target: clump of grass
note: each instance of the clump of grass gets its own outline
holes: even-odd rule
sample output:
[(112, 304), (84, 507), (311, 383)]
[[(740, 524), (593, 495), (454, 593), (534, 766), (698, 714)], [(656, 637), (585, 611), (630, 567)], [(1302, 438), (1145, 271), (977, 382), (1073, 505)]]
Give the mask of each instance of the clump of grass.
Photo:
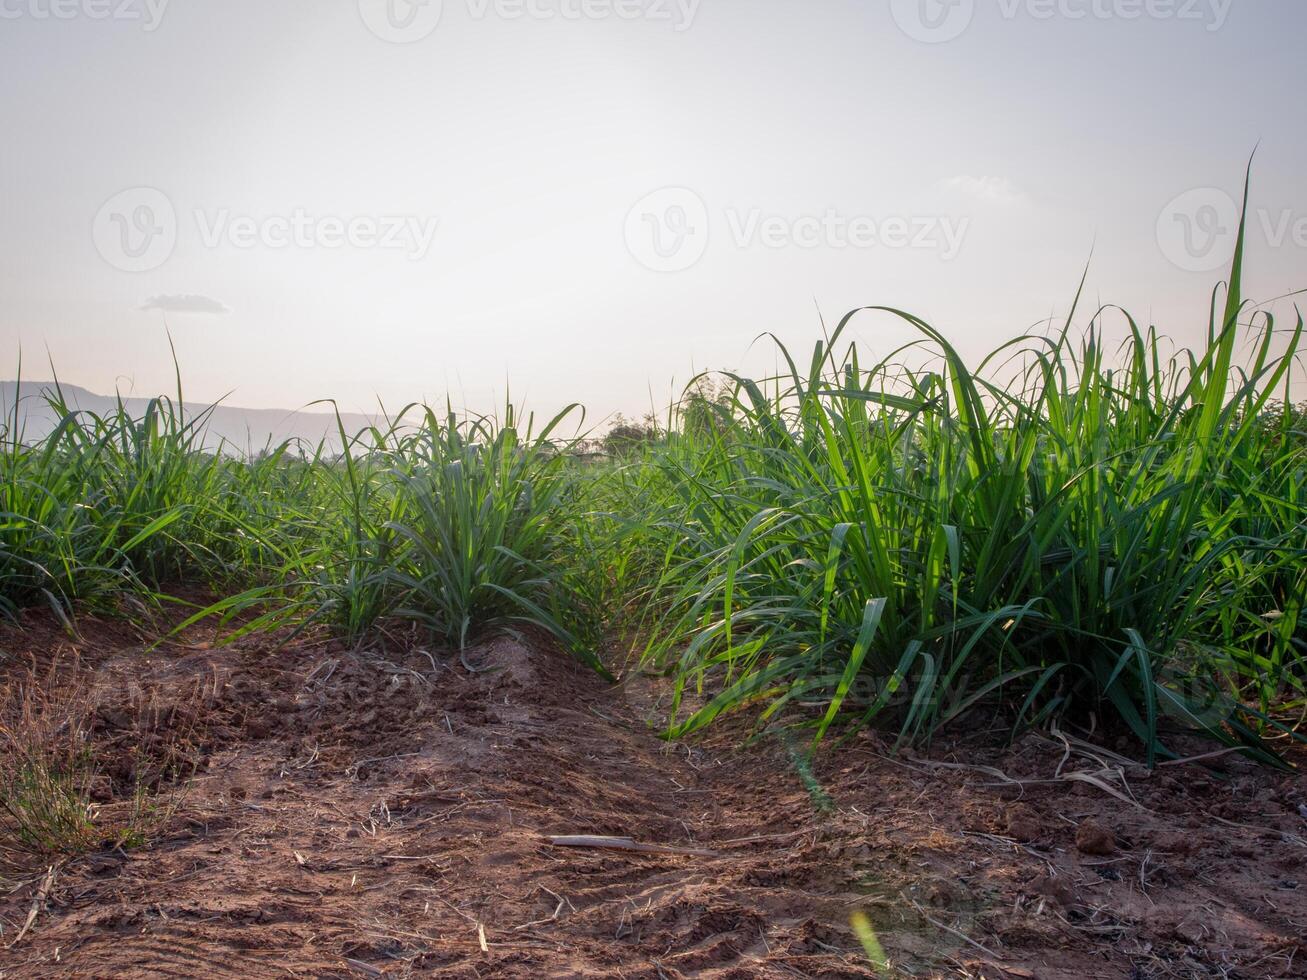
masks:
[(20, 705), (15, 717), (0, 724), (0, 861), (12, 867), (22, 867), (97, 849), (101, 840), (94, 822), (91, 789), (94, 769), (85, 731), (65, 712), (48, 702), (36, 707), (29, 687), (19, 691)]
[(536, 434), (529, 418), (522, 429), (510, 404), (501, 423), (483, 418), (459, 420), (451, 413), (440, 419), (428, 408), (424, 422), (408, 449), (418, 460), (405, 471), (399, 491), (405, 503), (402, 517), (387, 524), (408, 546), (397, 553), (388, 578), (400, 589), (404, 613), (427, 625), (432, 632), (456, 648), (464, 648), (474, 630), (524, 623), (543, 627), (563, 641), (578, 656), (602, 670), (597, 654), (578, 638), (572, 624), (584, 618), (581, 605), (572, 601), (562, 587), (560, 568), (566, 562), (564, 526), (576, 518), (568, 509), (569, 458), (550, 438), (575, 405), (554, 417)]
[(236, 636), (287, 624), (327, 623), (353, 643), (366, 643), (394, 620), (417, 622), (438, 641), (457, 651), (486, 631), (534, 625), (557, 637), (576, 657), (607, 674), (597, 654), (596, 600), (571, 587), (583, 580), (567, 569), (576, 561), (569, 544), (583, 523), (570, 442), (554, 435), (576, 406), (562, 412), (538, 431), (509, 404), (500, 420), (410, 405), (389, 423), (351, 436), (339, 427), (340, 451), (330, 453), (320, 446), (310, 461), (285, 464), (306, 475), (297, 494), (278, 494), (279, 510), (267, 519), (242, 521), (243, 527), (258, 528), (282, 563), (261, 581), (202, 610), (182, 627), (204, 616), (261, 610), (230, 634)]
[(91, 709), (83, 691), (49, 694), (31, 673), (10, 687), (0, 708), (0, 860), (11, 867), (43, 866), (55, 860), (100, 849), (103, 838), (96, 824), (92, 790), (95, 773), (95, 761), (90, 734)]
[(171, 818), (182, 801), (182, 783), (160, 792), (157, 784), (165, 774), (147, 772), (144, 766), (134, 773), (133, 785), (124, 799), (106, 800), (96, 789), (98, 781), (104, 782), (99, 767), (103, 748), (94, 735), (95, 702), (76, 681), (54, 688), (30, 674), (9, 686), (0, 702), (0, 866), (10, 871), (30, 871), (96, 851), (146, 846)]
[(101, 415), (72, 409), (57, 386), (26, 396), (43, 398), (59, 419), (49, 434), (34, 442), (25, 441), (18, 397), (0, 432), (0, 611), (13, 615), (22, 608), (45, 603), (66, 618), (76, 602), (110, 608), (124, 595), (157, 604), (164, 589), (180, 581), (223, 588), (259, 577), (281, 553), (278, 537), (265, 533), (280, 514), (278, 505), (303, 490), (281, 465), (286, 446), (255, 460), (243, 461), (208, 444), (206, 429), (210, 411), (186, 415), (179, 383), (176, 399), (154, 398), (139, 417), (131, 415), (120, 398), (114, 411)]
[[(973, 370), (939, 330), (904, 311), (874, 307), (848, 315), (803, 366), (778, 344), (787, 374), (761, 380), (728, 374), (734, 393), (707, 425), (681, 426), (647, 461), (667, 472), (664, 510), (644, 530), (665, 558), (651, 592), (660, 614), (644, 657), (675, 675), (678, 690), (710, 693), (707, 705), (673, 720), (671, 735), (691, 733), (728, 711), (753, 707), (764, 722), (788, 711), (820, 740), (835, 723), (893, 723), (904, 741), (924, 739), (977, 704), (1002, 705), (1017, 727), (1061, 715), (1108, 718), (1136, 735), (1150, 761), (1166, 753), (1164, 727), (1198, 731), (1269, 758), (1262, 735), (1277, 731), (1268, 709), (1279, 697), (1302, 695), (1307, 644), (1301, 618), (1307, 533), (1305, 449), (1272, 399), (1287, 386), (1304, 324), (1280, 332), (1270, 316), (1250, 312), (1241, 295), (1242, 237), (1222, 303), (1214, 300), (1207, 347), (1166, 358), (1160, 336), (1125, 317), (1129, 337), (1116, 358), (1103, 349), (1104, 310), (1080, 336), (1067, 324), (1049, 336), (1023, 336), (1003, 345)], [(869, 365), (843, 337), (856, 318), (874, 313), (897, 318), (919, 332), (920, 341)], [(934, 356), (919, 367), (901, 363), (919, 348)]]

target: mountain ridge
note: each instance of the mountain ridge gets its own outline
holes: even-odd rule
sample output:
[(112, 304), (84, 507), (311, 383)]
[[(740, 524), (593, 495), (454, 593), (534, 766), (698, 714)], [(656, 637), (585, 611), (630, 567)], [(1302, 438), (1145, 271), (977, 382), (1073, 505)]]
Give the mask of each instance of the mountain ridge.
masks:
[[(336, 414), (332, 412), (277, 408), (246, 408), (229, 404), (186, 400), (181, 408), (188, 419), (208, 411), (204, 445), (216, 449), (221, 442), (234, 450), (251, 453), (289, 441), (299, 441), (311, 447), (321, 442), (338, 447), (340, 440)], [(78, 385), (52, 381), (0, 380), (0, 409), (5, 427), (11, 429), (15, 418), (15, 405), (21, 438), (30, 442), (42, 439), (52, 431), (61, 419), (46, 397), (58, 390), (67, 406), (75, 411), (103, 415), (117, 410), (119, 395), (102, 395)], [(371, 415), (355, 412), (341, 412), (340, 422), (346, 432), (352, 435), (384, 418), (381, 414)], [(140, 417), (154, 397), (124, 396), (120, 399), (130, 415)]]

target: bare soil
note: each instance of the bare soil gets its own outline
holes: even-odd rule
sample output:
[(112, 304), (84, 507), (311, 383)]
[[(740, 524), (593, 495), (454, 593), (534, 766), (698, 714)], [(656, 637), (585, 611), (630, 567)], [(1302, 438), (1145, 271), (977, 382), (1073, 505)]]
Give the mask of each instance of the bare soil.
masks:
[[(777, 736), (744, 741), (745, 730), (729, 724), (701, 739), (669, 744), (656, 734), (668, 693), (663, 681), (634, 675), (612, 687), (539, 640), (498, 637), (458, 658), (418, 649), (360, 654), (329, 640), (262, 637), (219, 646), (204, 628), (155, 649), (122, 623), (83, 619), (76, 641), (39, 615), (0, 631), (0, 684), (33, 669), (55, 686), (76, 675), (93, 688), (105, 800), (129, 792), (143, 757), (194, 769), (177, 813), (148, 847), (83, 856), (59, 867), (42, 901), (45, 868), (0, 883), (0, 977), (407, 977), (874, 977), (849, 921), (858, 909), (870, 918), (896, 975), (1005, 978), (1307, 977), (1307, 781), (1226, 755), (1146, 771), (1100, 749), (1049, 733), (1029, 734), (1013, 745), (986, 731), (895, 757), (874, 734), (823, 751), (809, 771)], [(549, 835), (609, 835), (712, 853), (657, 853), (555, 846)], [(13, 942), (34, 907), (38, 913), (26, 936)]]

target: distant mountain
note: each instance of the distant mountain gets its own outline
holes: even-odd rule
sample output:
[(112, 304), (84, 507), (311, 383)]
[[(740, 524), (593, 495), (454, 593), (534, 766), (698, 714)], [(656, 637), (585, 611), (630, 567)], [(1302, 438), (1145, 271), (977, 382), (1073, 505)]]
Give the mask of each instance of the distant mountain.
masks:
[[(295, 411), (280, 409), (248, 409), (220, 404), (211, 411), (206, 427), (205, 446), (215, 448), (223, 441), (236, 452), (256, 452), (267, 446), (293, 439), (302, 440), (310, 450), (324, 439), (330, 447), (338, 447), (340, 443), (335, 415), (328, 411)], [(18, 422), (23, 441), (34, 442), (49, 434), (58, 422), (58, 415), (50, 406), (44, 394), (54, 390), (53, 382), (22, 382), (0, 381), (0, 404), (5, 426), (12, 425), (16, 398), (18, 402)], [(61, 383), (59, 388), (67, 405), (74, 410), (102, 415), (116, 411), (116, 397), (96, 394), (78, 386)], [(374, 417), (357, 413), (342, 413), (341, 420), (347, 433), (353, 434), (374, 423)], [(143, 416), (150, 398), (132, 397), (122, 400), (132, 417)], [(192, 418), (212, 408), (209, 404), (187, 402), (184, 407), (186, 418)]]

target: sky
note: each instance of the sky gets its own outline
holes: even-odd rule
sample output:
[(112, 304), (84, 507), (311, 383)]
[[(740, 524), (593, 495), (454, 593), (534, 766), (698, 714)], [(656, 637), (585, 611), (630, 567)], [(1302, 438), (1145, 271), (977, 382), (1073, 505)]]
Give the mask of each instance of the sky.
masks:
[[(662, 407), (696, 371), (725, 368), (767, 374), (777, 362), (767, 331), (805, 355), (827, 324), (860, 305), (898, 306), (930, 321), (972, 359), (1067, 309), (1088, 263), (1087, 308), (1115, 302), (1185, 345), (1203, 339), (1210, 293), (1228, 261), (1245, 166), (1255, 147), (1246, 292), (1265, 301), (1307, 286), (1307, 113), (1300, 79), (1307, 4), (1284, 0), (422, 0), (0, 0), (0, 378), (60, 378), (102, 393), (154, 394), (173, 390), (172, 336), (188, 399), (290, 409), (330, 396), (352, 411), (425, 399), (491, 412), (507, 396), (546, 414), (579, 400), (595, 420)], [(852, 330), (862, 349), (884, 354), (911, 336), (894, 317), (864, 315)]]

